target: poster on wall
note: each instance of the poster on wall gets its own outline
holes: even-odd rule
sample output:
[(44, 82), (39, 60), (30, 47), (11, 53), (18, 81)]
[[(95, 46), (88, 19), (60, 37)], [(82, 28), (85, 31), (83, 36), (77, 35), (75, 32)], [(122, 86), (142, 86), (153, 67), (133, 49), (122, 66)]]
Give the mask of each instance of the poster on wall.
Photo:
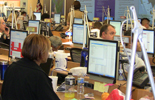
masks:
[(102, 20), (102, 11), (104, 6), (105, 11), (104, 16), (107, 16), (107, 9), (109, 5), (110, 11), (110, 16), (113, 17), (114, 17), (115, 13), (115, 0), (95, 0), (95, 17), (99, 17), (101, 22)]
[(52, 5), (51, 10), (52, 14), (51, 12), (51, 18), (53, 18), (55, 13), (58, 14), (64, 15), (64, 0), (52, 0)]

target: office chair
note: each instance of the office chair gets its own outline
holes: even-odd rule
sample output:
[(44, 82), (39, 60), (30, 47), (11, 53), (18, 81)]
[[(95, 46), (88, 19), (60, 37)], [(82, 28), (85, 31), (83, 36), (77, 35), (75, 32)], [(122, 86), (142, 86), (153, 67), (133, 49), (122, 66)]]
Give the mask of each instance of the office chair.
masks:
[(81, 61), (81, 53), (82, 49), (80, 48), (71, 48), (70, 51), (71, 58), (73, 62), (77, 62), (80, 63)]

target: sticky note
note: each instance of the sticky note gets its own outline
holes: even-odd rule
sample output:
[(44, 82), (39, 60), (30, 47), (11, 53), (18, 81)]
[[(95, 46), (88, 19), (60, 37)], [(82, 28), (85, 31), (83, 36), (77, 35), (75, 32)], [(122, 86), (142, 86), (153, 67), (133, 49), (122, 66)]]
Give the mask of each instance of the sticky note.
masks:
[(100, 92), (104, 92), (105, 90), (105, 85), (104, 87), (105, 83), (100, 83), (99, 93)]
[(99, 82), (95, 82), (94, 85), (94, 90), (97, 90), (98, 91), (100, 87), (100, 83)]

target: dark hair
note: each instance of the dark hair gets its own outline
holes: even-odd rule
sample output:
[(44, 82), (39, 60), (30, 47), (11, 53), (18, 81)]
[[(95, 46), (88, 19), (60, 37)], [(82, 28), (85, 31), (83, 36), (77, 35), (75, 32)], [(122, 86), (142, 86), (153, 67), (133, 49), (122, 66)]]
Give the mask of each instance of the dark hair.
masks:
[(99, 21), (96, 21), (94, 24), (93, 28), (96, 28), (100, 29), (102, 25)]
[(22, 13), (21, 11), (21, 15), (26, 14), (26, 12), (24, 10)]
[(110, 26), (114, 28), (115, 28), (115, 27), (109, 24), (104, 24), (106, 25), (101, 26), (100, 31), (100, 38), (102, 36), (102, 32), (105, 32), (105, 34), (108, 30), (109, 25)]
[(49, 39), (44, 36), (36, 34), (31, 34), (27, 36), (24, 41), (22, 49), (22, 53), (23, 57), (27, 58), (31, 60), (37, 60), (42, 58), (45, 53), (49, 51), (51, 46), (50, 47), (50, 43)]
[(50, 18), (49, 14), (48, 13), (44, 13), (43, 15), (42, 13), (41, 20), (45, 21), (43, 20), (46, 18)]
[(74, 4), (74, 8), (75, 10), (80, 9), (81, 5), (79, 1), (74, 1), (73, 6)]
[(149, 22), (151, 21), (147, 18), (142, 18), (141, 21), (141, 25), (145, 19), (146, 20)]

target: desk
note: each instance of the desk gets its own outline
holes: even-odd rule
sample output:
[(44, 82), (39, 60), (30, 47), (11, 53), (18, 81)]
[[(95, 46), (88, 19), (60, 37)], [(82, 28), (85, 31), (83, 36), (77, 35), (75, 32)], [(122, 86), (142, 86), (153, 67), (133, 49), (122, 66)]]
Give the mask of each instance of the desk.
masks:
[[(138, 100), (142, 97), (146, 95), (151, 96), (153, 96), (153, 94), (147, 90), (141, 89), (135, 88), (137, 87), (132, 87), (133, 92), (132, 93), (132, 97), (134, 100)], [(126, 83), (126, 81), (121, 81), (117, 80), (116, 83), (117, 84), (113, 84), (115, 85), (109, 87), (108, 93), (111, 93), (112, 90), (119, 87), (121, 83), (122, 84)], [(80, 64), (78, 63), (73, 63), (75, 62), (68, 61), (68, 65), (70, 65), (67, 67), (70, 67), (66, 70), (70, 71), (68, 70), (73, 67), (76, 67)], [(57, 73), (66, 75), (69, 74), (65, 71), (60, 71), (54, 70), (53, 73), (54, 76), (58, 74)], [(118, 89), (121, 90), (125, 95), (126, 91), (126, 84), (122, 86)], [(97, 81), (89, 79), (89, 77), (85, 77), (85, 81), (89, 81), (88, 82), (93, 84)], [(100, 98), (102, 93), (94, 90), (92, 89), (90, 89), (89, 92), (89, 94), (91, 90), (92, 93), (98, 93)], [(63, 96), (60, 96), (60, 98), (64, 98), (64, 96), (62, 93)], [(56, 93), (59, 95), (61, 95), (61, 93)], [(99, 99), (94, 99), (97, 100), (101, 100), (101, 98)], [(76, 75), (75, 78), (76, 79), (77, 79)], [(61, 99), (64, 100), (66, 99)], [(87, 89), (86, 90), (87, 92)]]

